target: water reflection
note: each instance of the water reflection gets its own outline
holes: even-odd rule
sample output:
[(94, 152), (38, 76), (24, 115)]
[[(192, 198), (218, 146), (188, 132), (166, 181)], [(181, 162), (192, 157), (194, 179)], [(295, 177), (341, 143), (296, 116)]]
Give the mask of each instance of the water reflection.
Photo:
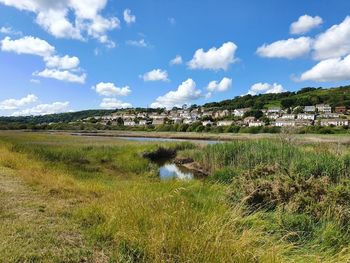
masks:
[(160, 167), (159, 172), (160, 178), (163, 180), (175, 179), (184, 180), (190, 180), (194, 179), (194, 174), (188, 170), (182, 167), (180, 167), (175, 164), (173, 164), (167, 163)]

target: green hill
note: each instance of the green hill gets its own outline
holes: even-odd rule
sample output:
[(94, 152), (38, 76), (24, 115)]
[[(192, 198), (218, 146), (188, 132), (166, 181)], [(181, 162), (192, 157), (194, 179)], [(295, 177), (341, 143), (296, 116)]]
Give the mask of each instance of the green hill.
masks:
[(267, 108), (273, 106), (280, 106), (284, 108), (302, 106), (313, 105), (321, 103), (329, 104), (333, 107), (340, 106), (346, 106), (350, 109), (350, 86), (344, 86), (342, 87), (326, 89), (318, 88), (304, 88), (296, 92), (287, 92), (276, 94), (262, 94), (254, 96), (249, 95), (233, 98), (235, 99), (225, 100), (220, 102), (208, 103), (204, 105), (204, 107), (214, 109), (231, 109), (253, 107), (251, 108), (260, 109)]
[[(300, 106), (313, 105), (321, 103), (325, 103), (329, 104), (333, 107), (340, 106), (346, 106), (350, 109), (350, 86), (344, 86), (342, 87), (328, 89), (316, 88), (304, 88), (296, 92), (287, 92), (276, 94), (262, 94), (254, 96), (250, 95), (236, 97), (232, 99), (226, 100), (219, 102), (208, 103), (202, 106), (209, 109), (231, 109), (251, 107), (255, 109), (261, 109), (273, 106), (280, 106), (284, 108)], [(3, 124), (28, 124), (35, 125), (45, 123), (56, 123), (60, 122), (67, 123), (72, 122), (90, 117), (107, 115), (117, 111), (118, 110), (87, 110), (83, 111), (73, 112), (40, 116), (12, 117), (0, 117), (0, 126)], [(163, 111), (160, 109), (151, 109), (135, 108), (135, 112), (146, 111), (150, 112), (159, 111)], [(193, 104), (192, 108), (195, 107)]]

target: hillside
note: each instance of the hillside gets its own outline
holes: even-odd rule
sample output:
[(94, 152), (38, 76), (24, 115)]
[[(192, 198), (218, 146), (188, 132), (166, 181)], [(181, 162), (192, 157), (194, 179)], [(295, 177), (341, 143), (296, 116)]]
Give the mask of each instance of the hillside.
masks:
[(202, 106), (207, 108), (224, 109), (231, 109), (251, 107), (257, 109), (267, 108), (271, 106), (280, 106), (284, 108), (291, 107), (313, 105), (321, 103), (329, 104), (333, 107), (340, 106), (345, 106), (350, 107), (350, 86), (345, 86), (330, 89), (314, 88), (304, 88), (296, 92), (288, 92), (276, 94), (262, 94), (254, 96), (248, 95), (240, 97), (236, 97), (230, 100), (225, 100), (220, 102), (208, 103)]
[[(258, 109), (267, 108), (273, 106), (282, 106), (283, 108), (300, 106), (313, 105), (320, 103), (325, 103), (329, 104), (333, 107), (340, 106), (345, 106), (350, 107), (350, 86), (327, 89), (317, 88), (304, 88), (296, 92), (288, 92), (277, 94), (262, 94), (254, 96), (248, 95), (218, 102), (214, 102), (205, 104), (202, 106), (209, 109), (231, 109), (253, 107), (251, 108)], [(11, 123), (22, 124), (31, 124), (33, 125), (45, 123), (60, 122), (66, 123), (95, 116), (107, 115), (117, 111), (118, 110), (87, 110), (83, 111), (73, 112), (40, 116), (12, 117), (0, 117), (0, 124), (7, 124)], [(162, 110), (158, 109), (149, 109), (137, 108), (133, 110), (138, 112), (143, 111), (153, 112)], [(191, 108), (197, 107), (196, 105), (192, 105)]]

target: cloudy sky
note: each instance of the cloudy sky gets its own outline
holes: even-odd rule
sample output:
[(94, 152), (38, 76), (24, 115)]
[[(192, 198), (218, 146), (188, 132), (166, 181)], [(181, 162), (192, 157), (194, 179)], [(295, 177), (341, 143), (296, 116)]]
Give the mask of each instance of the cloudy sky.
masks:
[(231, 98), (245, 94), (274, 93), (297, 90), (305, 86), (328, 87), (348, 84), (350, 80), (350, 2), (346, 0), (329, 1), (279, 0), (142, 0), (0, 0), (0, 115), (34, 115), (95, 108), (156, 107), (170, 107), (194, 103), (199, 104)]

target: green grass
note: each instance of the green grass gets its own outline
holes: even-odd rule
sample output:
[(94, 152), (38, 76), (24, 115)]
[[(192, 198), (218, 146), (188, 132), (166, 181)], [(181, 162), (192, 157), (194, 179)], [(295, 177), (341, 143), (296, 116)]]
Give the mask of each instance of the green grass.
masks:
[[(350, 186), (348, 180), (350, 168), (350, 153), (348, 147), (335, 144), (297, 144), (282, 140), (272, 140), (236, 141), (231, 143), (206, 146), (200, 146), (189, 143), (130, 142), (111, 138), (90, 138), (34, 133), (11, 133), (1, 132), (0, 137), (0, 166), (30, 188), (23, 196), (26, 201), (12, 204), (23, 208), (0, 228), (0, 236), (4, 236), (6, 242), (0, 242), (0, 251), (11, 251), (6, 254), (0, 252), (0, 262), (61, 262), (85, 260), (89, 262), (345, 262), (350, 258), (348, 251), (350, 237), (348, 225), (350, 202)], [(180, 156), (191, 157), (211, 174), (206, 180), (186, 182), (174, 181), (160, 181), (157, 175), (157, 166), (141, 156), (146, 152), (154, 151), (160, 147), (177, 149)], [(41, 238), (37, 228), (51, 225), (40, 213), (42, 204), (50, 213), (49, 221), (58, 223)], [(22, 218), (33, 204), (29, 190), (39, 193), (34, 203), (40, 203), (39, 209), (31, 210), (31, 224)], [(60, 232), (75, 233), (79, 242), (69, 242), (70, 236), (66, 236), (59, 247), (55, 238)], [(31, 245), (26, 252), (21, 247), (26, 235), (34, 234)], [(0, 219), (9, 213), (6, 207), (0, 210)], [(17, 230), (21, 228), (20, 242), (14, 242)], [(65, 255), (60, 260), (59, 254)], [(8, 260), (9, 253), (13, 256)]]

